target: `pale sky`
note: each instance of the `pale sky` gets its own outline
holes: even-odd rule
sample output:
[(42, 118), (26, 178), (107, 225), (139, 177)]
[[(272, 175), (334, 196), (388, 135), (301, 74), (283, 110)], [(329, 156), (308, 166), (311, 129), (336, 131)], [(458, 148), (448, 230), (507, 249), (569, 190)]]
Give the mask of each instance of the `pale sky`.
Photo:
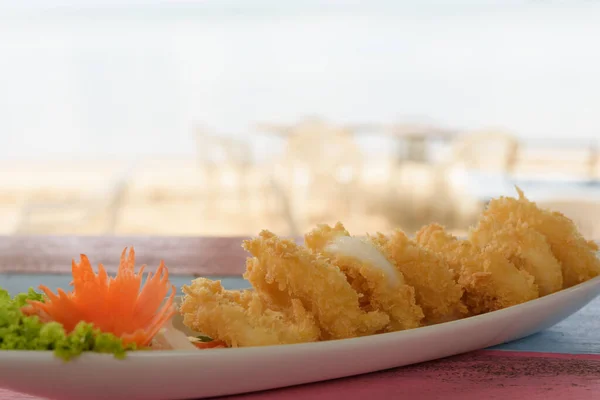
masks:
[[(275, 1), (226, 2), (255, 12), (228, 11), (215, 1), (207, 2), (213, 12), (181, 10), (157, 1), (130, 1), (135, 11), (101, 12), (73, 1), (20, 1), (20, 6), (39, 11), (42, 4), (51, 11), (3, 20), (0, 26), (0, 158), (28, 156), (43, 157), (56, 153), (99, 154), (126, 154), (133, 147), (141, 154), (194, 152), (192, 130), (197, 123), (212, 127), (217, 131), (243, 137), (255, 121), (271, 120), (289, 123), (307, 114), (320, 114), (339, 122), (392, 122), (403, 118), (424, 119), (464, 130), (498, 126), (506, 127), (525, 139), (591, 140), (600, 136), (600, 52), (597, 43), (600, 33), (600, 2), (521, 1), (503, 2), (372, 2), (327, 2), (335, 5), (325, 13), (312, 1), (302, 8), (274, 8)], [(71, 5), (68, 12), (47, 5)], [(2, 6), (18, 4), (4, 0)]]

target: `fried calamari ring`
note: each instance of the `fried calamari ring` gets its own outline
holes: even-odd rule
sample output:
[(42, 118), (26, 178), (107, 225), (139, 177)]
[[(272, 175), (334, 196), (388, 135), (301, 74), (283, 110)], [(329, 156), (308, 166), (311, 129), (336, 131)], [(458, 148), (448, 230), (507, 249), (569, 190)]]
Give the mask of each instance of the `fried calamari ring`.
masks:
[(293, 300), (298, 299), (306, 310), (313, 314), (321, 330), (321, 339), (339, 339), (372, 334), (381, 331), (389, 322), (389, 317), (381, 311), (366, 312), (361, 309), (358, 294), (348, 282), (344, 274), (326, 258), (312, 253), (307, 249), (290, 240), (282, 240), (269, 231), (262, 231), (258, 237), (244, 242), (243, 247), (254, 256), (247, 263), (247, 270), (244, 276), (267, 303), (278, 309), (290, 308)]
[(517, 188), (519, 199), (503, 197), (491, 201), (482, 215), (481, 219), (496, 226), (500, 226), (504, 224), (524, 224), (543, 235), (546, 239), (554, 256), (561, 264), (563, 280), (563, 287), (567, 288), (588, 280), (600, 275), (600, 260), (596, 254), (597, 245), (583, 238), (573, 221), (560, 213), (541, 209), (537, 205), (526, 198), (521, 190)]
[(429, 324), (444, 322), (460, 318), (467, 314), (467, 309), (461, 300), (463, 293), (463, 288), (455, 281), (455, 274), (446, 261), (435, 253), (420, 247), (406, 236), (404, 232), (396, 230), (390, 237), (378, 234), (371, 239), (403, 275), (407, 283), (414, 288), (417, 303), (423, 310), (425, 317), (425, 322)]
[(451, 268), (456, 272), (458, 281), (465, 289), (464, 301), (467, 305), (471, 314), (479, 314), (497, 310), (519, 304), (534, 299), (538, 297), (538, 290), (531, 275), (524, 271), (521, 271), (501, 254), (493, 249), (481, 250), (467, 240), (460, 240), (450, 234), (439, 224), (432, 224), (422, 228), (416, 235), (416, 240), (418, 244), (436, 253), (447, 261)]
[(366, 310), (379, 310), (384, 312), (390, 317), (390, 322), (385, 331), (394, 331), (414, 328), (418, 327), (424, 316), (420, 307), (416, 305), (414, 289), (406, 284), (402, 273), (396, 269), (374, 245), (367, 240), (352, 237), (340, 222), (333, 227), (326, 225), (320, 225), (305, 236), (305, 245), (312, 251), (325, 256), (346, 275), (353, 288), (359, 293), (362, 308)]
[(191, 284), (183, 287), (184, 296), (180, 309), (184, 319), (184, 324), (193, 330), (204, 333), (216, 340), (221, 340), (231, 347), (258, 346), (310, 342), (318, 340), (320, 332), (312, 315), (306, 311), (299, 300), (292, 300), (289, 309), (277, 311), (270, 309), (260, 298), (257, 293), (251, 290), (237, 291), (224, 290), (219, 281), (213, 281), (203, 278), (196, 278)]
[(509, 218), (507, 222), (499, 226), (494, 219), (483, 216), (480, 220), (476, 228), (470, 232), (469, 239), (477, 246), (483, 248), (493, 247), (518, 268), (525, 271), (532, 275), (539, 289), (540, 297), (553, 293), (562, 289), (563, 283), (562, 267), (560, 263), (555, 257), (545, 236), (533, 229), (526, 223), (520, 223)]

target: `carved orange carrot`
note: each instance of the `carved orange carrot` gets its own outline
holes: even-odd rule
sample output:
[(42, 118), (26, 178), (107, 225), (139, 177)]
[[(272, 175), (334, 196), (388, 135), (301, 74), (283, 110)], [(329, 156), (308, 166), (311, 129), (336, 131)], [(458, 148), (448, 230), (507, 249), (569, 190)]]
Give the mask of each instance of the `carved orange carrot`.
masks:
[[(146, 347), (160, 329), (175, 313), (173, 305), (176, 289), (169, 281), (167, 268), (162, 260), (155, 274), (148, 273), (146, 281), (142, 288), (144, 265), (135, 273), (135, 253), (133, 247), (127, 255), (127, 248), (122, 253), (117, 274), (114, 278), (109, 277), (103, 265), (99, 263), (98, 274), (95, 273), (87, 257), (81, 254), (81, 263), (72, 262), (73, 291), (67, 293), (59, 288), (56, 295), (47, 287), (41, 284), (40, 288), (48, 298), (44, 302), (30, 301), (26, 311), (29, 314), (37, 314), (47, 319), (61, 323), (67, 332), (71, 332), (80, 321), (91, 323), (103, 332), (111, 333), (122, 339), (124, 344), (134, 343), (139, 347)], [(165, 303), (164, 300), (170, 288), (172, 292)]]

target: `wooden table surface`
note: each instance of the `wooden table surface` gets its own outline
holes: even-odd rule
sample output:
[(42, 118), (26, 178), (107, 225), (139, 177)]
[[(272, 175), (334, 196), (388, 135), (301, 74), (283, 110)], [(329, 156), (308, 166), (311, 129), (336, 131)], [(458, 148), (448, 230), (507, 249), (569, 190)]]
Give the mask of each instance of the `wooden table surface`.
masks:
[[(368, 395), (383, 398), (395, 398), (400, 395), (422, 399), (478, 399), (525, 398), (529, 400), (542, 399), (596, 399), (600, 390), (600, 297), (585, 308), (552, 328), (524, 339), (481, 351), (408, 367), (350, 378), (236, 397), (253, 399), (286, 398), (361, 399)], [(14, 294), (43, 283), (54, 289), (67, 288), (70, 280), (71, 260), (81, 253), (87, 254), (93, 264), (103, 263), (113, 272), (124, 246), (135, 246), (139, 266), (145, 262), (151, 268), (164, 259), (170, 270), (173, 283), (179, 288), (196, 276), (202, 275), (222, 279), (225, 287), (235, 289), (250, 286), (241, 277), (247, 255), (240, 247), (242, 238), (108, 237), (41, 237), (0, 237), (0, 286)], [(19, 394), (0, 388), (0, 400), (16, 399), (31, 400), (38, 398)]]
[(70, 273), (72, 259), (79, 259), (80, 254), (86, 254), (94, 266), (101, 262), (109, 271), (116, 271), (120, 255), (124, 248), (134, 246), (136, 253), (136, 259), (139, 265), (146, 264), (151, 268), (158, 266), (161, 260), (165, 261), (172, 275), (205, 275), (240, 276), (245, 269), (245, 261), (248, 254), (241, 248), (243, 237), (216, 238), (196, 237), (110, 236), (0, 236), (0, 273)]

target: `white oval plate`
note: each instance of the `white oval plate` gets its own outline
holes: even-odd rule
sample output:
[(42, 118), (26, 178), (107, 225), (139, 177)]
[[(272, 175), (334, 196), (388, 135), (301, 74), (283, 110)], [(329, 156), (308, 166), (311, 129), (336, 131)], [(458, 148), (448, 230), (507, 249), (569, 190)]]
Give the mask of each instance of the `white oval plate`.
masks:
[(250, 348), (218, 349), (194, 352), (184, 351), (162, 351), (130, 353), (126, 360), (116, 360), (109, 355), (87, 354), (67, 363), (55, 358), (50, 352), (0, 351), (0, 387), (53, 399), (124, 399), (167, 400), (199, 398), (264, 390), (349, 376), (422, 362), (484, 348), (522, 338), (550, 327), (582, 308), (600, 293), (600, 276), (585, 283), (527, 303), (475, 317), (412, 330), (351, 339), (302, 344)]

